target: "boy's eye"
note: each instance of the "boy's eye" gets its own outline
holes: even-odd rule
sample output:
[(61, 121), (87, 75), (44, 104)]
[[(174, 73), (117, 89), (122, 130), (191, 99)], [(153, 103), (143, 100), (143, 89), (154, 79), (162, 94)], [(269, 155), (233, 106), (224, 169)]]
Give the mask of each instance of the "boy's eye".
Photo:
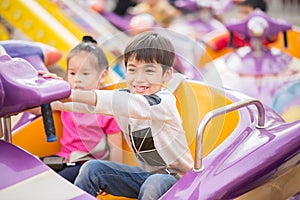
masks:
[(71, 75), (75, 75), (77, 73), (73, 72), (68, 73)]
[(90, 74), (88, 73), (83, 73), (83, 75), (87, 75), (86, 76)]
[(155, 71), (152, 69), (146, 69), (146, 72), (149, 73), (153, 73)]

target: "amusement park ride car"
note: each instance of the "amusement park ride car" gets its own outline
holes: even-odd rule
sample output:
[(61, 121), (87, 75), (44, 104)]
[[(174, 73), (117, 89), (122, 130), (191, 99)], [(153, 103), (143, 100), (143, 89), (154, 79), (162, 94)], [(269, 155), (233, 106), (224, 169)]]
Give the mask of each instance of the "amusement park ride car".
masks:
[[(273, 110), (258, 100), (236, 91), (210, 86), (201, 81), (187, 80), (178, 74), (174, 74), (174, 79), (169, 83), (168, 87), (173, 90), (177, 100), (177, 107), (182, 119), (183, 125), (194, 160), (194, 167), (173, 186), (161, 199), (282, 199), (290, 197), (300, 191), (299, 185), (300, 177), (300, 121), (287, 123)], [(68, 84), (61, 80), (46, 79), (39, 76), (35, 66), (44, 66), (47, 55), (37, 51), (31, 52), (29, 47), (25, 50), (27, 59), (32, 56), (34, 59), (29, 62), (24, 60), (21, 53), (8, 50), (8, 46), (0, 45), (7, 52), (0, 55), (0, 112), (3, 138), (0, 142), (0, 169), (1, 173), (0, 196), (7, 199), (95, 199), (65, 180), (40, 161), (38, 157), (54, 154), (59, 150), (60, 141), (47, 142), (43, 123), (45, 116), (39, 117), (21, 126), (11, 134), (10, 117), (17, 113), (67, 97), (71, 91)], [(133, 153), (123, 141), (123, 162), (132, 165), (136, 164)], [(54, 121), (47, 125), (55, 126), (57, 139), (61, 134), (61, 125), (59, 113), (54, 112), (52, 116)], [(105, 89), (123, 88), (125, 83), (111, 84)], [(108, 195), (100, 198), (120, 198)]]

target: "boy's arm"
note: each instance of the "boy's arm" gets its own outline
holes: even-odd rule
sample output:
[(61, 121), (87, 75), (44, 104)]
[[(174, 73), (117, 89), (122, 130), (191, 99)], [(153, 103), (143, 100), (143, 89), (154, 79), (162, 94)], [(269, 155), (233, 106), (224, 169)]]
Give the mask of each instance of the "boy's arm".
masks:
[(70, 97), (67, 100), (67, 101), (72, 102), (84, 103), (92, 106), (96, 106), (97, 98), (97, 96), (95, 92), (93, 91), (76, 90), (75, 90), (72, 90)]
[(164, 92), (164, 95), (159, 95), (160, 103), (151, 105), (144, 96), (140, 95), (134, 95), (127, 92), (122, 91), (100, 90), (88, 91), (76, 90), (72, 90), (72, 94), (64, 103), (60, 102), (56, 102), (50, 105), (54, 107), (53, 109), (66, 111), (71, 112), (91, 113), (98, 114), (120, 116), (128, 117), (143, 120), (148, 120), (146, 119), (155, 120), (172, 120), (175, 115), (171, 114), (176, 107), (176, 101), (174, 97)]
[(93, 110), (90, 110), (90, 107), (96, 105), (97, 96), (94, 91), (93, 91), (73, 90), (72, 88), (71, 94), (69, 97), (60, 101), (56, 101), (51, 103), (51, 106), (53, 110), (61, 110), (71, 112), (79, 112), (90, 113), (94, 113)]

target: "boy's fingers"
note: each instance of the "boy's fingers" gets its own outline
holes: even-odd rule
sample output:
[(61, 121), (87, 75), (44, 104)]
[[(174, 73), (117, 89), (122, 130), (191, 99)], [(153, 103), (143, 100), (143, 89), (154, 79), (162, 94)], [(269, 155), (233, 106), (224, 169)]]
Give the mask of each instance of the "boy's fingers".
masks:
[(38, 70), (38, 72), (41, 76), (42, 74), (42, 77), (47, 78), (53, 78), (58, 80), (62, 80), (64, 79), (60, 77), (53, 73), (45, 72), (47, 71)]
[(98, 193), (98, 194), (102, 194), (100, 195), (104, 196), (108, 194), (100, 189)]
[(42, 70), (38, 70), (39, 75), (40, 74), (44, 74), (48, 72)]

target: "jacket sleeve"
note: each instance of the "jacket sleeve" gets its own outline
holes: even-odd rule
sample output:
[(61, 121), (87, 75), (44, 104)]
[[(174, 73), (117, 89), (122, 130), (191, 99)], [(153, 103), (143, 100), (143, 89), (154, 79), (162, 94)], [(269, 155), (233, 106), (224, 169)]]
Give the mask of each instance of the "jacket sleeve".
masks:
[(160, 97), (159, 103), (153, 103), (153, 101), (158, 101), (157, 99), (147, 98), (142, 95), (138, 94), (133, 94), (126, 92), (117, 90), (113, 91), (98, 90), (96, 91), (97, 97), (97, 102), (95, 110), (97, 114), (98, 113), (107, 114), (120, 117), (125, 117), (138, 119), (153, 120), (172, 120), (173, 118), (174, 109), (176, 109), (176, 102), (175, 98), (172, 93), (167, 91), (163, 92), (159, 92), (156, 94), (159, 99)]

